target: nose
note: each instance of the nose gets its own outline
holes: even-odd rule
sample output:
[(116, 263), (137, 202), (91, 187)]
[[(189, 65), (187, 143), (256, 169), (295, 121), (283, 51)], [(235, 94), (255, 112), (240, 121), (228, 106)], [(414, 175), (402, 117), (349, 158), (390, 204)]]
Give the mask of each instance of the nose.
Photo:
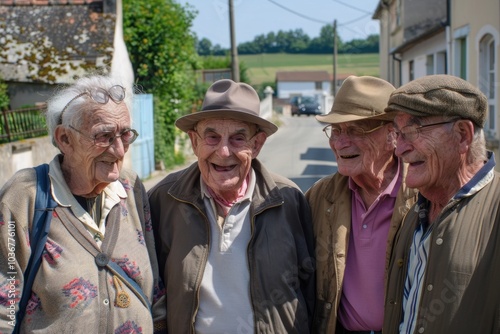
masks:
[(221, 138), (221, 139), (216, 149), (217, 154), (222, 157), (227, 157), (231, 155), (230, 151), (230, 147), (229, 138)]
[(129, 145), (124, 145), (124, 144), (121, 137), (115, 137), (114, 141), (112, 143), (108, 148), (117, 158), (122, 159), (127, 151), (128, 151)]
[(413, 148), (414, 147), (410, 143), (403, 139), (401, 135), (398, 135), (396, 139), (396, 145), (395, 152), (396, 156), (401, 157), (406, 153), (412, 150)]
[(330, 145), (332, 148), (333, 149), (341, 149), (346, 147), (350, 145), (351, 144), (351, 140), (349, 136), (343, 132), (342, 132), (335, 141), (331, 140), (330, 141)]

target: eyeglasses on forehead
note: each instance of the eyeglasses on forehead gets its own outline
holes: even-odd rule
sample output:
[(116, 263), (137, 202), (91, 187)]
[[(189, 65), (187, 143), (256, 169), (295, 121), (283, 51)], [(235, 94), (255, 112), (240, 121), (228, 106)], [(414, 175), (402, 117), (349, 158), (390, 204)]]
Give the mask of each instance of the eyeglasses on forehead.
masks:
[(101, 104), (105, 104), (109, 102), (109, 98), (117, 104), (121, 103), (125, 97), (125, 88), (119, 85), (115, 85), (110, 88), (106, 90), (102, 88), (94, 88), (89, 91), (85, 91), (79, 94), (70, 100), (65, 106), (62, 110), (60, 115), (59, 124), (62, 124), (62, 118), (64, 113), (70, 104), (77, 99), (83, 96), (89, 96), (96, 102)]

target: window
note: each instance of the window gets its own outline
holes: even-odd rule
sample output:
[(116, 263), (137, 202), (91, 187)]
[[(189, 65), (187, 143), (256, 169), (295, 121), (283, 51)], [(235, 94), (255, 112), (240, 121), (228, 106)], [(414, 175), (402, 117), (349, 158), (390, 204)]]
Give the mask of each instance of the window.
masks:
[(454, 40), (454, 45), (453, 49), (454, 53), (453, 66), (452, 74), (461, 78), (467, 81), (467, 73), (468, 69), (467, 64), (467, 50), (468, 38), (470, 31), (470, 27), (467, 25), (462, 27), (455, 30), (453, 34)]
[(427, 55), (426, 60), (426, 73), (427, 75), (431, 75), (434, 74), (434, 56), (432, 53), (431, 55)]
[(415, 75), (414, 62), (412, 59), (410, 62), (409, 60), (409, 81), (411, 81), (415, 79)]
[(496, 99), (496, 86), (495, 88), (496, 76), (495, 69), (496, 65), (495, 40), (491, 34), (485, 34), (481, 39), (479, 43), (479, 84), (481, 91), (488, 97), (489, 113), (484, 127), (485, 133), (494, 136), (496, 133), (496, 117), (495, 113)]

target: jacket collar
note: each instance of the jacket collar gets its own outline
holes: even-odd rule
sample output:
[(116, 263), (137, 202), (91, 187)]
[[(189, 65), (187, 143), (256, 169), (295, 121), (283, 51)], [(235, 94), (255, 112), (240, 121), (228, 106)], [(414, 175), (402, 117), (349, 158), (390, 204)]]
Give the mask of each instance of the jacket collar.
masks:
[[(253, 159), (252, 166), (255, 172), (255, 188), (252, 200), (252, 208), (254, 212), (258, 212), (270, 206), (277, 206), (283, 204), (284, 200), (276, 183), (273, 176), (262, 164), (258, 159)], [(187, 168), (183, 170), (169, 190), (169, 194), (178, 200), (184, 202), (192, 203), (201, 209), (204, 204), (200, 184), (200, 172), (197, 161)]]

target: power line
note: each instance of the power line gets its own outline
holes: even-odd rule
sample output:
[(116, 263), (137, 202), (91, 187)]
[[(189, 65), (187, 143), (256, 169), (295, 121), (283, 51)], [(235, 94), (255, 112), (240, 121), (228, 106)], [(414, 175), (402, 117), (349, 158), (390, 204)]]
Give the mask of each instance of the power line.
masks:
[(351, 5), (352, 4), (345, 3), (341, 1), (337, 0), (333, 0), (331, 1), (336, 2), (350, 8), (369, 15), (372, 15), (372, 13), (368, 11), (361, 9)]
[(312, 21), (319, 23), (325, 24), (329, 24), (331, 23), (315, 19), (304, 15), (291, 9), (280, 4), (272, 0), (268, 0), (268, 1), (281, 8), (296, 15), (306, 19)]
[[(351, 8), (359, 11), (364, 13), (366, 14), (358, 18), (339, 24), (338, 23), (338, 27), (342, 27), (353, 32), (357, 32), (352, 29), (346, 26), (355, 22), (363, 19), (373, 14), (369, 12), (355, 7), (337, 0), (333, 0), (331, 1), (337, 2), (341, 4)], [(332, 22), (328, 22), (309, 17), (293, 10), (272, 0), (268, 0), (268, 1), (281, 8), (287, 11), (303, 18), (317, 23), (326, 24), (330, 25), (331, 23)]]

